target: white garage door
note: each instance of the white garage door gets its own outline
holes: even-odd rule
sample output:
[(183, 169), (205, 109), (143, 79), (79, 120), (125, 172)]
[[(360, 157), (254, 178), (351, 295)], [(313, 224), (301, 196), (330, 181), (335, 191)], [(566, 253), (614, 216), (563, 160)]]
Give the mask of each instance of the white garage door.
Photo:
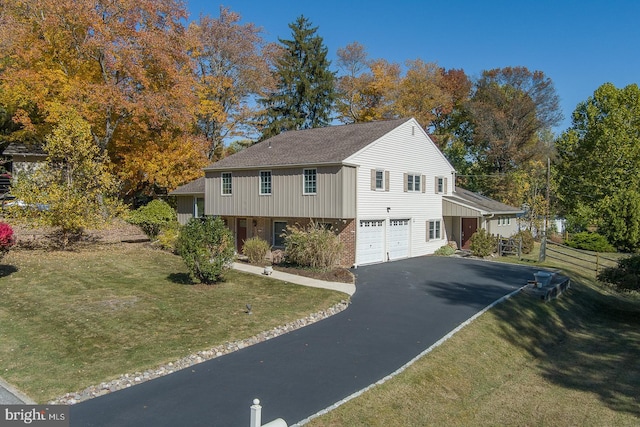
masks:
[(409, 219), (392, 219), (390, 223), (388, 235), (389, 247), (389, 258), (393, 260), (394, 259), (405, 258), (409, 256)]
[(359, 226), (357, 238), (357, 260), (359, 264), (364, 264), (380, 262), (384, 261), (384, 220), (361, 220)]

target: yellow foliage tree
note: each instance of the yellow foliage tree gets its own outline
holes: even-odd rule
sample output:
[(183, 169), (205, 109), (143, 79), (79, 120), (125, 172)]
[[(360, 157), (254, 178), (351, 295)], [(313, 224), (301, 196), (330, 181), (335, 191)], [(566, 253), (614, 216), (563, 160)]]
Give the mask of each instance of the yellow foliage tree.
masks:
[(118, 213), (119, 205), (111, 196), (117, 191), (117, 183), (110, 172), (106, 157), (93, 142), (89, 124), (76, 113), (70, 112), (61, 117), (59, 123), (45, 139), (44, 149), (48, 154), (46, 163), (31, 174), (19, 176), (12, 191), (21, 202), (14, 211), (19, 217), (28, 218), (41, 225), (59, 228), (62, 246), (66, 247), (71, 236), (80, 234), (85, 228), (100, 226), (112, 215)]
[(198, 178), (203, 175), (202, 169), (208, 164), (207, 152), (208, 142), (204, 137), (166, 130), (162, 132), (142, 147), (135, 141), (135, 132), (130, 133), (131, 139), (124, 141), (119, 141), (116, 149), (121, 157), (117, 177), (125, 184), (122, 189), (122, 193), (129, 198), (138, 195), (152, 196), (163, 188), (170, 191), (182, 184)]

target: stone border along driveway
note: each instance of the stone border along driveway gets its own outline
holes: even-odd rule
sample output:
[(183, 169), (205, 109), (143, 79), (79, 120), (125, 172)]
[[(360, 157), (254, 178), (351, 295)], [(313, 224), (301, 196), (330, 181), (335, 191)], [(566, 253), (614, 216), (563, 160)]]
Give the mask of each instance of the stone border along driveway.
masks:
[(303, 318), (258, 334), (249, 338), (219, 345), (208, 350), (204, 350), (151, 370), (125, 374), (114, 380), (97, 385), (88, 387), (82, 391), (69, 393), (48, 402), (50, 404), (72, 405), (86, 400), (130, 387), (174, 372), (200, 363), (276, 337), (322, 320), (340, 312), (346, 309), (350, 303), (347, 299), (325, 310), (319, 311)]

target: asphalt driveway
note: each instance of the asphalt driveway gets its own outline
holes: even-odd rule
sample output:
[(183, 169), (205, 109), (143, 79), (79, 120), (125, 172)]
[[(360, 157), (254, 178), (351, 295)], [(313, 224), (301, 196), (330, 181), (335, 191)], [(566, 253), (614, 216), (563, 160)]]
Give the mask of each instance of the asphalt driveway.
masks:
[(279, 417), (284, 418), (290, 425), (308, 417), (395, 371), (467, 319), (491, 303), (525, 284), (534, 270), (519, 266), (466, 259), (434, 257), (421, 257), (394, 262), (361, 267), (356, 270), (357, 290), (348, 309), (323, 321), (267, 341), (143, 384), (74, 405), (70, 409), (70, 426), (244, 426), (249, 424), (250, 408), (253, 398), (259, 398), (263, 407), (262, 420), (266, 422)]

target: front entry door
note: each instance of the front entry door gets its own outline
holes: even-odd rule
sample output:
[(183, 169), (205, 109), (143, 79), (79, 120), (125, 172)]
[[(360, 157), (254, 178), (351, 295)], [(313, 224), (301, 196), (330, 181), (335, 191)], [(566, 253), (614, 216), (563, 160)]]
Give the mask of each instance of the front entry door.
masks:
[(477, 231), (477, 222), (478, 224), (477, 218), (462, 218), (462, 249), (466, 249), (466, 250), (470, 249), (470, 239), (473, 234)]
[(236, 248), (238, 253), (242, 253), (242, 249), (245, 241), (247, 237), (247, 218), (237, 218), (236, 237)]

